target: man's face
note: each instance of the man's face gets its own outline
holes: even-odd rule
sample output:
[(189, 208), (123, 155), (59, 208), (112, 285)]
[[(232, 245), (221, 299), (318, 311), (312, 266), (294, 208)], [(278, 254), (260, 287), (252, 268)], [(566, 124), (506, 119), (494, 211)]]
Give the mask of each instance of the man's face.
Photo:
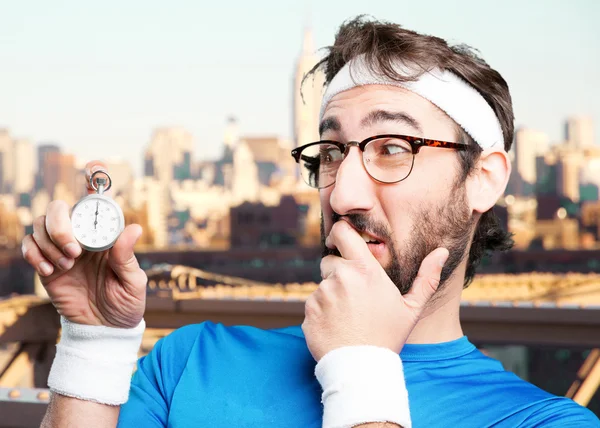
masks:
[[(322, 210), (322, 239), (323, 255), (340, 253), (325, 248), (324, 241), (335, 222), (344, 219), (360, 232), (366, 232), (374, 242), (366, 245), (404, 295), (409, 290), (426, 255), (439, 246), (445, 246), (451, 253), (441, 276), (442, 285), (461, 262), (470, 243), (474, 223), (463, 183), (459, 182), (461, 168), (456, 152), (450, 149), (423, 147), (415, 157), (413, 170), (405, 180), (390, 185), (374, 181), (364, 168), (360, 148), (352, 147), (339, 168), (334, 185), (320, 190)], [(399, 134), (453, 142), (456, 138), (455, 124), (448, 117), (428, 101), (404, 89), (387, 86), (371, 85), (355, 88), (337, 95), (328, 104), (322, 123), (322, 140), (361, 141), (371, 136), (383, 134)], [(376, 120), (363, 121), (375, 111), (385, 111), (392, 115), (380, 114)]]

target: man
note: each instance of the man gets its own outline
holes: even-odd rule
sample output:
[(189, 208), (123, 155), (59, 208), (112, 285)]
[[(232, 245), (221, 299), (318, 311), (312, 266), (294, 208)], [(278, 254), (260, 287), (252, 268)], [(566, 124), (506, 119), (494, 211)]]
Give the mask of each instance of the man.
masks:
[[(184, 327), (158, 342), (150, 354), (140, 360), (129, 389), (129, 376), (142, 335), (146, 278), (133, 255), (133, 245), (142, 232), (138, 225), (128, 226), (110, 252), (83, 253), (71, 234), (67, 204), (54, 201), (23, 243), (24, 257), (37, 269), (52, 300), (62, 317), (63, 332), (49, 381), (54, 394), (43, 426), (88, 426), (193, 427), (455, 427), (587, 427), (600, 425), (594, 414), (566, 398), (555, 397), (503, 370), (501, 364), (481, 354), (464, 336), (459, 321), (461, 290), (468, 285), (484, 252), (511, 247), (509, 236), (502, 231), (491, 210), (504, 191), (511, 169), (507, 154), (513, 138), (513, 114), (508, 85), (498, 73), (464, 47), (449, 47), (443, 39), (421, 35), (395, 25), (358, 18), (342, 25), (326, 58), (318, 65), (325, 70), (327, 87), (321, 112), (321, 141), (293, 150), (306, 182), (319, 189), (322, 207), (323, 281), (307, 302), (304, 325), (268, 331), (247, 327), (226, 327), (209, 323)], [(103, 165), (90, 164), (92, 172)]]

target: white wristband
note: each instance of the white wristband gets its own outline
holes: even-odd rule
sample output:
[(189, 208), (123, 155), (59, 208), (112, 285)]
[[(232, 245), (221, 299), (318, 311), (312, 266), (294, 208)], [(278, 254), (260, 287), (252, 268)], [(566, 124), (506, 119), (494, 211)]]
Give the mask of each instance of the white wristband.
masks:
[(367, 423), (380, 422), (392, 422), (404, 428), (411, 428), (408, 393), (405, 385), (402, 362), (399, 355), (388, 349), (372, 346), (350, 346), (336, 349), (327, 353), (317, 364), (315, 374), (323, 389), (322, 401), (324, 406), (323, 428), (348, 428)]
[(57, 346), (57, 352), (47, 381), (51, 391), (63, 395), (110, 405), (119, 405), (124, 403), (128, 400), (131, 378), (137, 359), (138, 352), (145, 327), (145, 320), (141, 321), (139, 325), (131, 329), (100, 326), (83, 325), (71, 322), (61, 316), (62, 334), (61, 339)]

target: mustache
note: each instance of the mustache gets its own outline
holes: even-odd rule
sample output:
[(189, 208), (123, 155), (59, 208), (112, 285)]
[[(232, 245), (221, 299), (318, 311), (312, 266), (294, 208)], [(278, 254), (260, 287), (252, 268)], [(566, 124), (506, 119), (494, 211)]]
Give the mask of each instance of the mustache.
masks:
[(343, 215), (343, 216), (333, 211), (332, 218), (332, 224), (344, 219), (354, 228), (359, 232), (365, 232), (376, 236), (389, 245), (392, 241), (392, 234), (388, 227), (376, 221), (364, 214), (360, 213), (354, 213)]

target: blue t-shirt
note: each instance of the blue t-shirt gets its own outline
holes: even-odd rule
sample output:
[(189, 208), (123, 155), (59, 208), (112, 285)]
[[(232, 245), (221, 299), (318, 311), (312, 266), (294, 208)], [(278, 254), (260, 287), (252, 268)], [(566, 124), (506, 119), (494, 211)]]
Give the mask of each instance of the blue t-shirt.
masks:
[[(146, 428), (159, 427), (253, 427), (302, 428), (321, 427), (322, 416), (321, 389), (314, 375), (315, 362), (308, 349), (300, 326), (270, 331), (244, 326), (230, 327), (206, 322), (181, 328), (159, 341), (148, 355), (140, 359), (132, 381), (129, 401), (122, 407), (118, 426)], [(482, 354), (466, 337), (443, 344), (405, 345), (401, 353), (409, 396), (413, 428), (449, 427), (480, 428), (492, 426), (509, 428), (524, 427), (600, 427), (600, 421), (587, 409), (566, 398), (554, 396), (524, 381), (503, 369), (501, 363)]]

